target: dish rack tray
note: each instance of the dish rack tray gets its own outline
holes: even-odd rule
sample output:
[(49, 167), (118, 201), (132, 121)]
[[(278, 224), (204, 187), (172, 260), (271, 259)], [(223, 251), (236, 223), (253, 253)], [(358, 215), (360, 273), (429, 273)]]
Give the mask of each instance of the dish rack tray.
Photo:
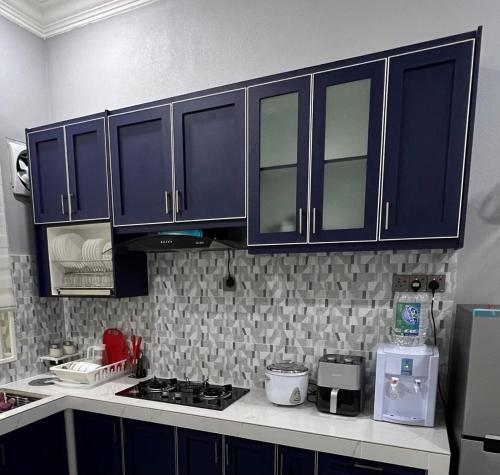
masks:
[(99, 260), (52, 260), (56, 263), (63, 267), (66, 274), (72, 273), (79, 274), (84, 274), (89, 273), (93, 274), (98, 273), (108, 273), (112, 272), (113, 268), (112, 259), (101, 259)]
[(50, 371), (63, 381), (71, 383), (78, 383), (83, 385), (93, 385), (114, 379), (123, 375), (128, 374), (129, 370), (126, 359), (107, 365), (100, 367), (93, 371), (89, 372), (84, 372), (68, 369), (68, 365), (77, 362), (91, 362), (85, 358), (62, 364), (51, 367)]

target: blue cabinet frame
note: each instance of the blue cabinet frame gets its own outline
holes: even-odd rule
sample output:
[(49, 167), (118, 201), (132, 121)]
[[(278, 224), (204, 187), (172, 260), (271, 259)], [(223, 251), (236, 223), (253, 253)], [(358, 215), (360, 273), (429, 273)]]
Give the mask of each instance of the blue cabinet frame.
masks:
[(117, 226), (144, 224), (172, 223), (173, 219), (171, 140), (170, 120), (171, 105), (163, 105), (109, 116), (110, 159), (112, 183), (113, 223)]
[(187, 100), (173, 104), (173, 125), (175, 176), (176, 222), (236, 219), (244, 219), (245, 213), (245, 89), (236, 90)]
[(78, 123), (65, 127), (67, 155), (68, 177), (70, 204), (71, 221), (105, 219), (109, 217), (108, 202), (108, 196), (106, 148), (106, 138), (105, 121), (104, 117), (102, 118)]
[[(377, 234), (378, 195), (380, 180), (380, 165), (385, 69), (385, 61), (381, 60), (360, 65), (343, 68), (314, 75), (314, 97), (311, 184), (311, 209), (310, 242), (340, 242), (376, 240)], [(343, 160), (366, 159), (366, 174), (364, 228), (354, 229), (325, 230), (323, 226), (323, 218), (325, 163), (326, 93), (328, 87), (365, 79), (370, 79), (370, 87), (367, 154), (363, 157), (345, 157), (345, 159), (336, 159), (336, 162)]]
[[(310, 104), (310, 89), (311, 76), (310, 75), (250, 87), (248, 91), (248, 228), (248, 245), (267, 244), (288, 244), (305, 243), (307, 239), (308, 175)], [(261, 101), (264, 99), (297, 92), (298, 96), (297, 160), (296, 204), (296, 226), (294, 231), (261, 233), (260, 228), (261, 190), (260, 177), (261, 170), (260, 159), (260, 127)]]
[(385, 155), (380, 238), (386, 240), (437, 238), (459, 238), (464, 175), (466, 168), (466, 146), (473, 68), (474, 40), (453, 44), (391, 57), (389, 61), (389, 75)]
[(269, 443), (227, 436), (225, 438), (225, 475), (274, 475), (275, 455), (275, 446)]
[(64, 130), (61, 126), (50, 129), (27, 133), (30, 166), (31, 182), (35, 223), (64, 222), (70, 220), (68, 197), (68, 188), (66, 172), (66, 164)]
[(278, 446), (278, 473), (281, 475), (315, 475), (315, 451), (285, 446)]
[(177, 430), (178, 456), (178, 475), (197, 475), (201, 473), (209, 475), (222, 475), (223, 462), (222, 453), (222, 435), (187, 429), (180, 428)]

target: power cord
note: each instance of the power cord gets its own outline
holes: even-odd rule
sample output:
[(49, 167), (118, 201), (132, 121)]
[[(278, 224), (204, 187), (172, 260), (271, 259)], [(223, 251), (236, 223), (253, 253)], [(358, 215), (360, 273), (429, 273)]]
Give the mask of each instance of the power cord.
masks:
[[(439, 282), (435, 279), (433, 279), (429, 282), (428, 287), (432, 293), (432, 297), (430, 310), (433, 328), (434, 344), (437, 348), (437, 337), (436, 324), (434, 314), (434, 306), (435, 294), (439, 287)], [(437, 383), (438, 387), (438, 391), (443, 404), (446, 411), (447, 405), (441, 386), (440, 379), (438, 373), (438, 381)]]

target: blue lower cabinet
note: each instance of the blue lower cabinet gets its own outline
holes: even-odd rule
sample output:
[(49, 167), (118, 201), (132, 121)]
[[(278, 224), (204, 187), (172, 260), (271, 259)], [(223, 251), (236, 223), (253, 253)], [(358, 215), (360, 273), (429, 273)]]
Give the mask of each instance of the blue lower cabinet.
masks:
[(318, 475), (372, 475), (375, 473), (380, 473), (388, 475), (424, 475), (425, 471), (423, 470), (376, 462), (329, 454), (318, 453)]
[(127, 475), (175, 475), (175, 436), (173, 427), (157, 424), (131, 420), (123, 419), (123, 442), (125, 466), (125, 471)]
[(120, 419), (116, 417), (103, 415), (80, 411), (74, 411), (75, 440), (76, 448), (78, 475), (123, 475), (122, 462), (122, 453), (120, 423)]
[(177, 436), (178, 455), (179, 465), (179, 475), (197, 475), (201, 473), (205, 475), (222, 475), (222, 436), (217, 434), (212, 434), (195, 430), (183, 429), (177, 429)]
[(275, 463), (275, 447), (273, 444), (250, 440), (232, 437), (225, 437), (225, 465), (226, 463), (225, 475), (274, 475)]
[(65, 431), (64, 413), (59, 413), (19, 429), (0, 437), (0, 475), (31, 475), (35, 474), (68, 475), (68, 466)]
[(278, 446), (278, 475), (314, 475), (315, 471), (315, 452), (313, 451), (283, 446)]

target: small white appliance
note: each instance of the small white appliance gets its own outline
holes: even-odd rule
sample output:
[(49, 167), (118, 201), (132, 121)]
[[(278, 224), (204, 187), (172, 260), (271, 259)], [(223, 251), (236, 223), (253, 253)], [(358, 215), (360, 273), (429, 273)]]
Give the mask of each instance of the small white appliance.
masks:
[(270, 364), (266, 369), (265, 376), (265, 390), (267, 399), (271, 402), (278, 405), (295, 405), (302, 404), (305, 400), (307, 396), (309, 377), (309, 371), (307, 367), (288, 361)]
[(378, 346), (377, 355), (375, 393), (374, 419), (389, 422), (430, 427), (434, 426), (439, 364), (439, 353), (437, 347), (425, 345), (410, 347), (404, 347), (392, 344), (382, 344)]
[(26, 144), (9, 139), (8, 138), (7, 145), (9, 157), (11, 187), (14, 195), (25, 196), (31, 196), (30, 185), (29, 165)]

